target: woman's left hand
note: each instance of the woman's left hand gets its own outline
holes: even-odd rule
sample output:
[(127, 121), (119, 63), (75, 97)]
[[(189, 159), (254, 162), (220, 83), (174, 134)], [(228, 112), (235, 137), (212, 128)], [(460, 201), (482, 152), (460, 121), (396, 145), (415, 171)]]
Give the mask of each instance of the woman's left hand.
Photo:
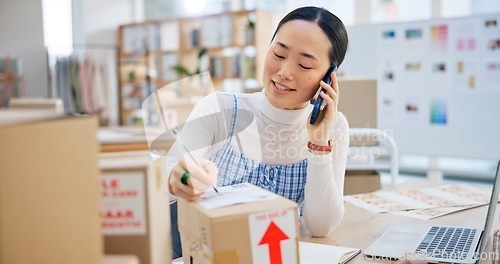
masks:
[(339, 90), (338, 83), (336, 77), (336, 72), (331, 72), (331, 80), (332, 84), (331, 86), (320, 80), (320, 86), (327, 91), (326, 93), (320, 92), (319, 94), (323, 99), (323, 110), (321, 110), (318, 118), (318, 122), (312, 125), (308, 123), (308, 129), (310, 140), (313, 144), (325, 146), (328, 144), (328, 140), (330, 140), (330, 133), (332, 129), (338, 110), (337, 110), (339, 99)]

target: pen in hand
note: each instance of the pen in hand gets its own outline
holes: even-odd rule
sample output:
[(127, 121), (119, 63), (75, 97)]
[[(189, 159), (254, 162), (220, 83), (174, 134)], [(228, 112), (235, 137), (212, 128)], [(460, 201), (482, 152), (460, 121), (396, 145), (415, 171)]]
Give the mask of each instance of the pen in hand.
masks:
[[(177, 129), (173, 128), (175, 129), (172, 129), (172, 132), (176, 138), (176, 139), (178, 142), (184, 149), (188, 154), (190, 157), (199, 168), (203, 168), (202, 167), (193, 156), (191, 153), (183, 143), (181, 140), (179, 135)], [(212, 185), (213, 190), (218, 194), (219, 194), (219, 192), (216, 187)]]

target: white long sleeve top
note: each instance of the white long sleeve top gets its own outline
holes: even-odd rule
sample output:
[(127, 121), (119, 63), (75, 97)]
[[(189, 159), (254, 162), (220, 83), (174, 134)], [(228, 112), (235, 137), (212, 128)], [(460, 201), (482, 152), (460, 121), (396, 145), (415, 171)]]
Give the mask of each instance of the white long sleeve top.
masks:
[[(333, 142), (333, 153), (318, 155), (308, 152), (307, 145), (309, 138), (307, 130), (308, 117), (312, 109), (312, 105), (296, 110), (286, 110), (276, 108), (269, 103), (264, 90), (258, 93), (237, 95), (238, 101), (238, 113), (235, 131), (230, 144), (246, 157), (265, 164), (276, 165), (294, 164), (307, 158), (307, 170), (304, 200), (302, 211), (305, 224), (313, 236), (319, 237), (328, 235), (340, 222), (344, 215), (343, 192), (345, 171), (349, 141), (347, 120), (341, 112), (337, 113), (330, 136)], [(233, 95), (219, 92), (213, 92), (198, 103), (189, 117), (180, 134), (181, 139), (195, 157), (200, 158), (207, 158), (214, 154), (224, 143), (228, 136), (233, 106)], [(183, 152), (182, 147), (175, 142), (167, 156), (167, 174), (168, 176)]]

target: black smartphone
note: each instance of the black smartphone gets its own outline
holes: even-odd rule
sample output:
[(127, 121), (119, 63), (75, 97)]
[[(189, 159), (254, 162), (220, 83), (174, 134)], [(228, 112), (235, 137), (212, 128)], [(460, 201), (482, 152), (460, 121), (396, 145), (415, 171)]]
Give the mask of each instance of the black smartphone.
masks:
[[(320, 108), (323, 102), (323, 98), (319, 95), (314, 103), (313, 109), (311, 115), (310, 122), (309, 122), (311, 125), (315, 123), (318, 119), (320, 112)], [(337, 70), (337, 66), (333, 65), (335, 66), (331, 66), (323, 78), (323, 81), (328, 84), (332, 83), (331, 82), (331, 73)], [(326, 90), (321, 88), (321, 92), (326, 92)]]

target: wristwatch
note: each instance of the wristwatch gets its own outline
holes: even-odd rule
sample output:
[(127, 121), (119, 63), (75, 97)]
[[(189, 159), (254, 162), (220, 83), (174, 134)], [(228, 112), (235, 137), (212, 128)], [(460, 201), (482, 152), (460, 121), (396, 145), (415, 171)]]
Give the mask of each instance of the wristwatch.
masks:
[(328, 140), (328, 145), (326, 146), (322, 146), (313, 144), (311, 141), (308, 141), (307, 146), (309, 150), (316, 151), (331, 152), (332, 150), (333, 143), (332, 140)]

